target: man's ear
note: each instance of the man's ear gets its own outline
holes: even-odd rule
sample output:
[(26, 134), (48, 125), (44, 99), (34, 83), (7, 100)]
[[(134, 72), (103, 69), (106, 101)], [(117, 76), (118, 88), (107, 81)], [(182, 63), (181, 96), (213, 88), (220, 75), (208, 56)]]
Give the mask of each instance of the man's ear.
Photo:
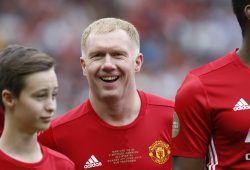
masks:
[(5, 107), (9, 107), (9, 108), (14, 106), (15, 102), (15, 97), (12, 92), (6, 89), (4, 89), (1, 94), (2, 99), (3, 103), (5, 106)]
[(135, 72), (139, 72), (141, 69), (143, 62), (143, 54), (141, 53), (139, 53), (135, 60)]
[(250, 5), (246, 5), (244, 9), (245, 16), (247, 17), (250, 22)]
[(80, 57), (80, 62), (83, 73), (84, 76), (86, 76), (86, 64), (85, 59), (82, 55), (82, 57)]

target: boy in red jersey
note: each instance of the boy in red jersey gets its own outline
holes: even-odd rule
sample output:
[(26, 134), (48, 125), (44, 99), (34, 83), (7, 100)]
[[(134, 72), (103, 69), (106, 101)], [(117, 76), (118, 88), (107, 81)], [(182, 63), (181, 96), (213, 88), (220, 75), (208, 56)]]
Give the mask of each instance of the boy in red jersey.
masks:
[(7, 170), (28, 170), (32, 169), (41, 170), (74, 170), (74, 163), (65, 156), (46, 147), (39, 144), (37, 140), (37, 132), (47, 129), (49, 127), (51, 118), (56, 108), (56, 98), (58, 87), (57, 78), (54, 69), (54, 60), (46, 54), (42, 53), (35, 49), (23, 47), (18, 45), (12, 45), (7, 47), (0, 52), (0, 89), (1, 95), (0, 100), (0, 104), (4, 111), (4, 129), (0, 141), (0, 169)]
[(80, 60), (83, 72), (87, 79), (89, 84), (89, 99), (79, 106), (75, 108), (53, 122), (50, 128), (46, 132), (41, 134), (40, 141), (44, 144), (65, 154), (74, 161), (78, 170), (90, 169), (115, 170), (137, 170), (141, 169), (154, 170), (170, 170), (172, 167), (171, 159), (172, 145), (172, 138), (173, 102), (165, 99), (136, 89), (135, 77), (135, 73), (139, 72), (142, 66), (143, 56), (140, 52), (139, 34), (134, 26), (126, 21), (114, 18), (104, 18), (94, 22), (84, 30), (82, 37), (82, 56)]
[(250, 0), (232, 0), (234, 12), (242, 29), (243, 43), (240, 49), (237, 49), (218, 59), (190, 72), (187, 76), (177, 93), (175, 108), (179, 117), (180, 125), (180, 131), (176, 138), (173, 140), (175, 148), (173, 153), (174, 157), (173, 170), (202, 170), (206, 169), (213, 170), (250, 170), (250, 164), (250, 94), (249, 90), (250, 84), (250, 52), (249, 48), (250, 38)]

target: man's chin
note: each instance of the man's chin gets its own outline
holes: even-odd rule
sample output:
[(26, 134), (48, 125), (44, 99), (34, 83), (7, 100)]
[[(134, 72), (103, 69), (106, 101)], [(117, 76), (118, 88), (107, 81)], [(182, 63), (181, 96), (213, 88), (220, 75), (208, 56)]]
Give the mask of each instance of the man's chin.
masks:
[(114, 91), (106, 91), (101, 94), (101, 98), (107, 100), (107, 99), (111, 100), (115, 99), (119, 99), (121, 95), (118, 93)]

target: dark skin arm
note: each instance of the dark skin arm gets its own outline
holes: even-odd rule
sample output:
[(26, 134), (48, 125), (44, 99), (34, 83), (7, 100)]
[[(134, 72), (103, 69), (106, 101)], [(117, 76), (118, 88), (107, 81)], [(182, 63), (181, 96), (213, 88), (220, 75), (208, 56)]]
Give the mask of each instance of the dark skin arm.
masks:
[(206, 169), (204, 168), (205, 163), (205, 159), (201, 158), (195, 158), (179, 157), (173, 157), (173, 170), (202, 170)]

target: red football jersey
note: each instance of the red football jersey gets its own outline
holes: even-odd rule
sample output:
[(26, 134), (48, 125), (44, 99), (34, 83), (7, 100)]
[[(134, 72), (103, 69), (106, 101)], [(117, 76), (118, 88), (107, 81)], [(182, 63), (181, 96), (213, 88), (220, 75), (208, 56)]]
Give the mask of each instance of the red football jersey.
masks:
[(43, 156), (42, 160), (36, 163), (25, 163), (12, 158), (0, 150), (0, 169), (3, 170), (29, 170), (33, 169), (38, 170), (75, 170), (75, 167), (73, 162), (63, 155), (48, 148), (43, 146), (41, 146), (42, 152), (43, 152)]
[(173, 102), (156, 96), (139, 91), (141, 102), (141, 108), (138, 117), (130, 125), (116, 127), (108, 124), (98, 117), (91, 105), (89, 100), (78, 107), (70, 111), (65, 115), (53, 121), (52, 126), (44, 133), (39, 136), (39, 140), (45, 145), (62, 153), (69, 157), (76, 165), (77, 170), (91, 169), (114, 170), (137, 170), (141, 169), (150, 170), (171, 170), (172, 164), (171, 160), (172, 144), (172, 136)]
[(180, 120), (180, 133), (173, 141), (175, 146), (173, 155), (182, 157), (207, 158), (207, 168), (213, 170), (227, 170), (231, 169), (250, 170), (250, 135), (249, 131), (250, 127), (250, 93), (249, 89), (250, 85), (250, 68), (243, 63), (236, 54), (236, 49), (225, 56), (190, 72), (177, 93), (176, 98), (175, 108)]

